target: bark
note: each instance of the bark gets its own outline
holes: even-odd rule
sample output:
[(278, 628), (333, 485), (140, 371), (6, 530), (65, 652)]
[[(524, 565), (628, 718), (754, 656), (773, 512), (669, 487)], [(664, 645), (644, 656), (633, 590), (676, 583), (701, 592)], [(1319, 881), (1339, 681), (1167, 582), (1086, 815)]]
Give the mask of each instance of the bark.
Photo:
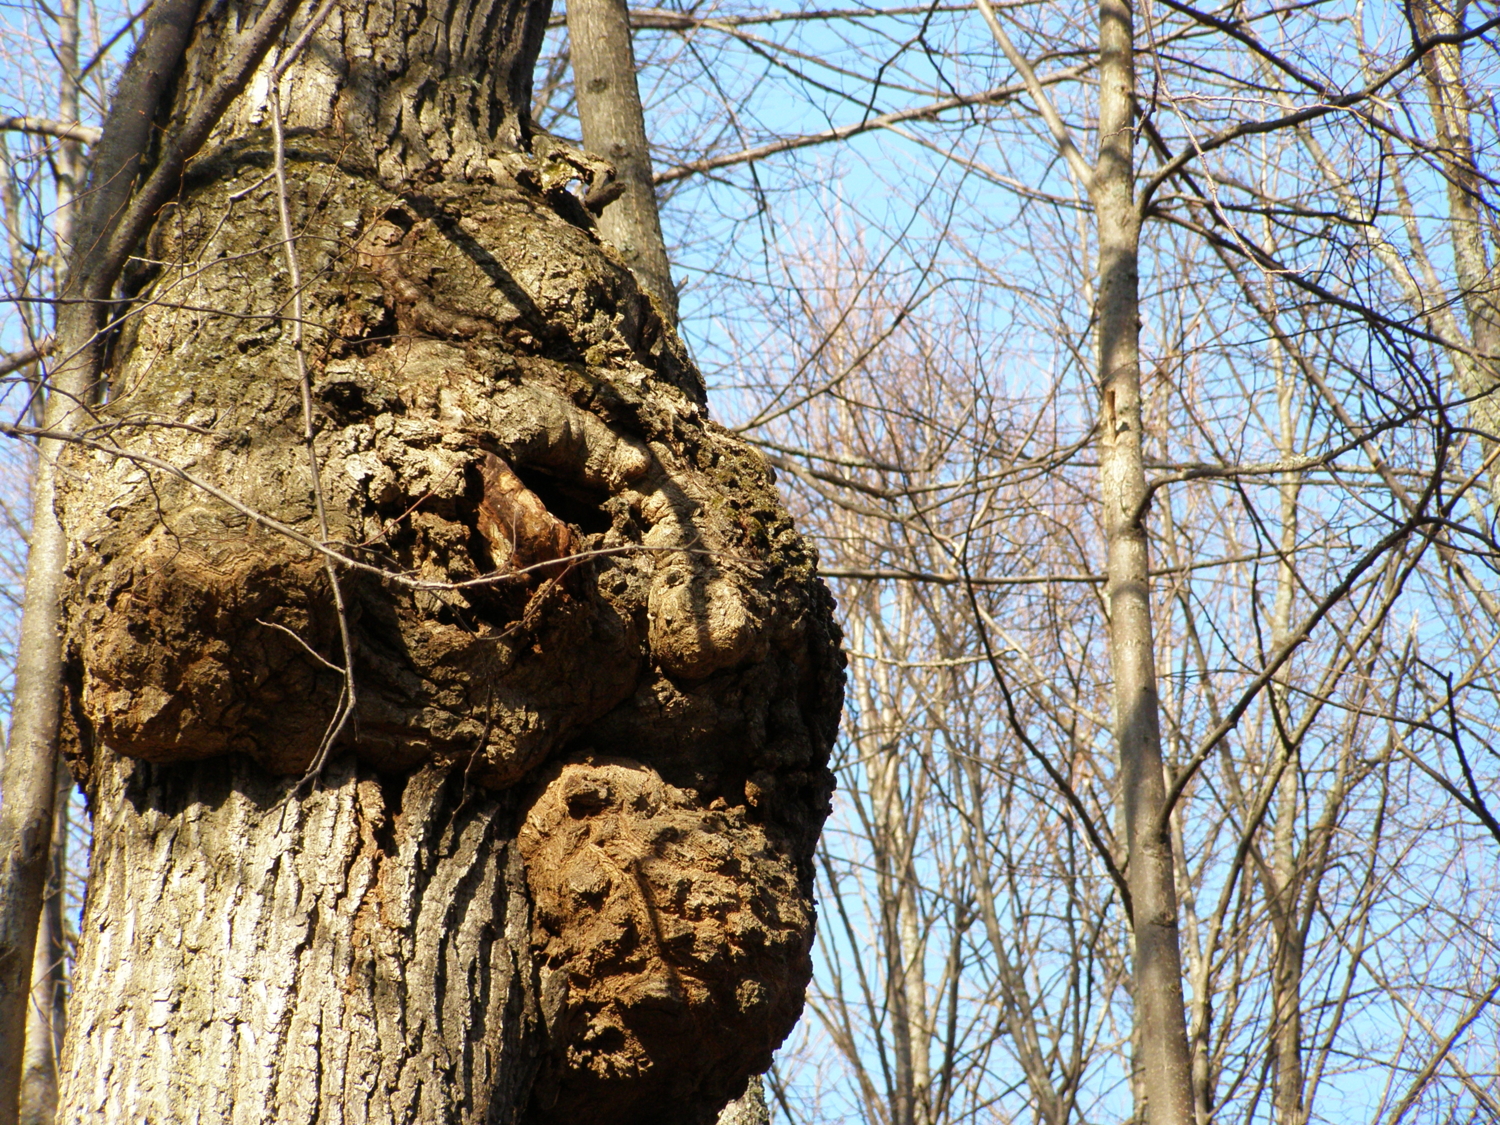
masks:
[[(61, 685), (60, 601), (67, 548), (63, 529), (54, 514), (56, 462), (64, 443), (45, 437), (39, 441), (32, 500), (33, 515), (15, 681), (12, 723), (0, 786), (5, 798), (0, 808), (0, 1125), (17, 1121), (26, 1020), (25, 1013), (51, 834)], [(152, 11), (119, 87), (92, 170), (90, 203), (73, 233), (76, 237), (68, 281), (58, 319), (55, 367), (48, 373), (44, 425), (53, 432), (75, 425), (95, 385), (100, 356), (102, 309), (96, 302), (109, 295), (116, 269), (94, 252), (127, 197), (160, 95), (180, 56), (197, 0), (168, 0)]]
[(916, 881), (912, 858), (912, 838), (902, 805), (904, 797), (899, 784), (901, 749), (888, 742), (865, 753), (870, 787), (871, 817), (875, 827), (873, 864), (879, 887), (880, 930), (883, 940), (885, 997), (891, 1025), (890, 1042), (895, 1065), (890, 1119), (893, 1125), (914, 1125), (927, 1119), (929, 1077), (925, 1057), (930, 1039), (925, 1017), (925, 979), (921, 969), (922, 953), (916, 931), (916, 905), (912, 891)]
[(1099, 279), (1096, 311), (1101, 412), (1101, 477), (1108, 551), (1107, 591), (1117, 747), (1126, 838), (1134, 950), (1132, 993), (1148, 1120), (1152, 1125), (1190, 1125), (1194, 1120), (1191, 1086), (1191, 1060), (1185, 1028), (1175, 866), (1166, 811), (1144, 512), (1147, 493), (1144, 467), (1139, 350), (1140, 307), (1138, 270), (1140, 219), (1134, 191), (1133, 135), (1134, 117), (1133, 15), (1127, 0), (1103, 0), (1100, 7), (1100, 152), (1092, 183), (1099, 239)]
[[(1301, 782), (1300, 747), (1291, 737), (1291, 669), (1289, 663), (1275, 676), (1270, 693), (1277, 735), (1275, 743), (1283, 772), (1279, 782), (1272, 846), (1272, 885), (1268, 888), (1275, 940), (1272, 988), (1274, 1009), (1272, 1038), (1275, 1058), (1274, 1105), (1277, 1125), (1301, 1125), (1303, 1113), (1302, 981), (1306, 962), (1300, 904), (1300, 869), (1296, 846), (1299, 787)], [(1271, 652), (1280, 652), (1292, 638), (1292, 611), (1297, 579), (1292, 563), (1296, 550), (1302, 473), (1288, 472), (1279, 482), (1281, 534), (1276, 596), (1272, 614)], [(1292, 415), (1292, 386), (1276, 356), (1279, 417), (1279, 453), (1289, 461), (1295, 454), (1296, 433)]]
[[(678, 319), (678, 304), (658, 211), (627, 7), (623, 0), (571, 0), (566, 9), (577, 102), (585, 147), (609, 160), (612, 170), (599, 182), (592, 185), (587, 206), (598, 215), (599, 233), (618, 251), (647, 292), (656, 299), (661, 318), (675, 326)], [(761, 1076), (752, 1077), (745, 1092), (721, 1111), (718, 1125), (755, 1125), (769, 1121)]]
[[(0, 1125), (10, 1125), (17, 1120), (24, 1053), (27, 1001), (31, 991), (33, 958), (48, 866), (54, 814), (56, 741), (61, 693), (58, 601), (66, 548), (62, 531), (51, 511), (58, 442), (42, 441), (33, 482), (34, 512), (28, 559), (26, 591), (18, 649), (12, 724), (0, 787), (5, 799), (0, 806)], [(67, 414), (66, 400), (54, 392), (46, 416), (53, 421)]]
[(769, 1125), (770, 1117), (769, 1108), (765, 1098), (763, 1076), (756, 1075), (751, 1077), (743, 1094), (724, 1108), (718, 1119), (718, 1125)]
[[(66, 1015), (66, 944), (64, 915), (69, 827), (68, 802), (73, 783), (63, 759), (53, 751), (55, 786), (50, 868), (41, 909), (33, 958), (31, 998), (28, 1008), (19, 1107), (21, 1125), (49, 1125), (54, 1120), (58, 1092), (59, 1060)], [(69, 261), (74, 240), (76, 198), (84, 167), (81, 144), (75, 139), (63, 139), (56, 155), (56, 192), (55, 235), (58, 260)], [(58, 7), (58, 32), (55, 50), (60, 69), (58, 118), (67, 124), (79, 121), (78, 51), (78, 0), (62, 0)], [(62, 291), (66, 278), (58, 276), (57, 291)]]
[(20, 1091), (20, 1120), (23, 1125), (49, 1125), (54, 1120), (58, 1092), (59, 1060), (66, 1017), (66, 944), (64, 911), (68, 830), (67, 805), (73, 781), (61, 757), (55, 763), (55, 809), (48, 877), (42, 902), (33, 961), (30, 1000), (26, 1013), (25, 1050)]
[(635, 62), (626, 0), (569, 0), (566, 10), (578, 108), (585, 148), (606, 158), (613, 167), (619, 197), (604, 205), (599, 216), (600, 234), (616, 248), (644, 286), (661, 304), (663, 317), (675, 325), (678, 313), (677, 297), (661, 228)]
[(513, 842), (516, 797), (464, 791), (461, 771), (433, 768), (393, 781), (344, 758), (308, 799), (280, 804), (285, 786), (245, 759), (221, 759), (191, 769), (138, 762), (101, 750), (93, 763), (95, 842), (70, 1031), (63, 1104), (68, 1121), (512, 1121), (538, 1051), (539, 998), (523, 952), (529, 924), (524, 875)]
[[(598, 167), (550, 138), (528, 142), (527, 87), (546, 6), (499, 0), (466, 7), (350, 3), (336, 6), (279, 87), (288, 133), (284, 165), (301, 288), (302, 355), (297, 354), (262, 71), (213, 133), (139, 257), (157, 265), (128, 279), (138, 308), (112, 345), (109, 395), (91, 439), (68, 456), (60, 506), (70, 536), (65, 741), (96, 807), (96, 847), (65, 1060), (65, 1120), (150, 1120), (711, 1121), (792, 1027), (810, 971), (812, 850), (827, 807), (842, 674), (830, 601), (757, 453), (707, 419), (701, 381), (656, 306), (598, 236), (568, 184)], [(227, 21), (256, 14), (224, 7), (204, 16), (166, 121), (190, 120), (192, 100), (234, 52)], [(358, 703), (322, 782), (298, 787), (339, 704), (347, 628)], [(316, 475), (309, 473), (299, 361), (309, 369)], [(343, 621), (324, 572), (323, 547), (338, 552)]]
[[(1495, 457), (1500, 444), (1500, 284), (1489, 260), (1485, 243), (1486, 221), (1493, 228), (1494, 218), (1484, 199), (1484, 179), (1478, 171), (1469, 119), (1473, 100), (1465, 84), (1461, 44), (1451, 42), (1432, 49), (1422, 60), (1447, 193), (1454, 266), (1462, 303), (1469, 325), (1473, 354), (1453, 356), (1459, 391), (1467, 400), (1472, 423), (1481, 435), (1481, 450), (1486, 459)], [(1426, 37), (1455, 34), (1462, 30), (1462, 6), (1445, 7), (1431, 0), (1424, 0), (1411, 6), (1416, 25)], [(1491, 463), (1488, 479), (1492, 505), (1500, 512), (1500, 468)]]

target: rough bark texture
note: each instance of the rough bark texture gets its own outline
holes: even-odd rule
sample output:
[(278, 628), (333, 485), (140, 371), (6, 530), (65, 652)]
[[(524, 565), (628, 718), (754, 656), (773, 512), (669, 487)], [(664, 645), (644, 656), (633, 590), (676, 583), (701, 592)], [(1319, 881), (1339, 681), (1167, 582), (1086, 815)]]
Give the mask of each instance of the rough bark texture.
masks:
[[(745, 1074), (765, 1071), (781, 1035), (796, 1020), (810, 967), (805, 939), (813, 922), (793, 867), (744, 808), (719, 800), (706, 807), (688, 791), (667, 784), (652, 770), (628, 759), (593, 758), (552, 768), (519, 836), (532, 878), (544, 997), (558, 989), (568, 1055), (551, 1059), (537, 1090), (538, 1120), (565, 1122), (591, 1119), (599, 1108), (630, 1098), (632, 1119), (661, 1122), (665, 1106), (677, 1107), (682, 1120), (711, 1120), (728, 1098), (745, 1090)], [(705, 1082), (704, 1075), (735, 1075), (737, 1080)]]
[[(5, 799), (0, 806), (0, 1125), (13, 1125), (19, 1117), (27, 1000), (53, 820), (61, 695), (61, 599), (67, 550), (65, 532), (55, 515), (56, 459), (65, 447), (60, 441), (42, 437), (32, 482), (33, 522), (28, 543), (27, 574), (15, 676), (11, 725), (0, 787)], [(156, 81), (181, 58), (182, 28), (166, 14), (196, 8), (196, 0), (178, 0), (154, 6), (119, 88), (93, 168), (89, 197), (81, 223), (68, 216), (78, 246), (93, 246), (107, 219), (125, 198), (161, 83)], [(67, 429), (77, 424), (97, 379), (101, 310), (92, 301), (108, 295), (113, 276), (100, 286), (92, 256), (74, 248), (64, 295), (76, 299), (59, 307), (55, 361), (46, 373), (48, 391), (42, 418), (48, 429)]]
[[(335, 10), (283, 92), (293, 128), (287, 159), (322, 493), (333, 547), (366, 567), (343, 570), (358, 707), (323, 784), (278, 805), (313, 758), (342, 688), (340, 627), (322, 564), (291, 336), (270, 149), (251, 87), (152, 234), (134, 285), (146, 303), (119, 339), (96, 441), (67, 458), (61, 486), (70, 553), (67, 738), (97, 808), (93, 882), (65, 1064), (67, 1120), (483, 1120), (711, 1121), (792, 1026), (810, 970), (812, 850), (827, 807), (842, 675), (830, 600), (756, 453), (707, 419), (699, 375), (630, 272), (598, 239), (567, 181), (592, 174), (591, 161), (554, 145), (526, 150), (523, 85), (545, 10), (517, 4), (458, 10), (353, 3)], [(227, 33), (202, 31), (188, 83), (206, 81)]]
[(724, 1108), (720, 1113), (717, 1125), (769, 1125), (770, 1114), (764, 1091), (764, 1078), (758, 1075), (750, 1079), (743, 1094)]
[[(419, 174), (459, 178), (484, 174), (488, 158), (522, 148), (527, 138), (532, 72), (551, 5), (533, 0), (431, 0), (421, 5), (378, 0), (366, 4), (338, 3), (282, 82), (287, 132), (336, 137), (342, 159), (394, 187)], [(212, 14), (201, 25), (189, 57), (183, 90), (191, 93), (209, 87), (234, 53), (238, 36), (251, 22), (262, 5), (239, 3)], [(214, 135), (219, 144), (263, 135), (269, 125), (265, 70), (225, 117)], [(179, 95), (163, 133), (166, 138), (190, 115), (195, 99)], [(305, 4), (291, 31), (292, 38), (316, 6)]]
[(244, 758), (226, 758), (193, 768), (150, 765), (99, 751), (92, 776), (96, 813), (95, 852), (70, 1024), (62, 1119), (71, 1122), (148, 1121), (512, 1122), (534, 1065), (540, 1017), (525, 947), (529, 915), (520, 860), (511, 844), (515, 798), (465, 790), (459, 772), (432, 768), (393, 782), (340, 759), (311, 797), (280, 804), (286, 787)]

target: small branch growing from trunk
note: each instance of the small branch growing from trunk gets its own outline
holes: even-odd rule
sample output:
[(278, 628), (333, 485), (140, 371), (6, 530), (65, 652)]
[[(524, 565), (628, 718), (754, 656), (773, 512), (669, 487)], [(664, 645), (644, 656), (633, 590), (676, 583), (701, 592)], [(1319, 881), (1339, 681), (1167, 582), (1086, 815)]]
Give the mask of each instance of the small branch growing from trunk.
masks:
[[(279, 88), (282, 78), (331, 10), (336, 0), (324, 0), (290, 49), (273, 70), (270, 79), (270, 105), (274, 142), (274, 171), (277, 188), (277, 207), (292, 296), (292, 342), (300, 388), (303, 434), (321, 543), (326, 547), (330, 540), (325, 499), (316, 447), (311, 382), (306, 360), (303, 315), (302, 277), (291, 220), (286, 177), (284, 124)], [(343, 686), (336, 709), (302, 781), (287, 794), (288, 801), (322, 772), (330, 750), (351, 720), (357, 705), (357, 686), (355, 681), (353, 647), (343, 589), (334, 559), (326, 553), (322, 556), (336, 611), (343, 656)]]

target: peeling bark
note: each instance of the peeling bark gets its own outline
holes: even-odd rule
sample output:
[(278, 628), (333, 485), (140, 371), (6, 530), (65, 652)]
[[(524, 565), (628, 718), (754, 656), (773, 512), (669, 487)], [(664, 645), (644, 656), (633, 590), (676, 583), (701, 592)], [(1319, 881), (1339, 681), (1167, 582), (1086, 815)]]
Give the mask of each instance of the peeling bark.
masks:
[[(328, 548), (339, 554), (359, 703), (322, 782), (298, 791), (342, 691), (340, 624), (320, 553), (282, 251), (260, 83), (251, 83), (151, 234), (133, 283), (139, 309), (114, 344), (109, 393), (92, 439), (63, 458), (60, 509), (69, 540), (67, 747), (96, 804), (96, 854), (66, 1058), (65, 1119), (551, 1121), (584, 1108), (594, 1121), (711, 1121), (792, 1026), (810, 970), (812, 850), (827, 807), (843, 670), (831, 603), (757, 453), (707, 419), (701, 381), (672, 330), (566, 188), (592, 164), (552, 143), (527, 146), (524, 96), (545, 7), (495, 2), (478, 11), (369, 4), (337, 7), (286, 80), (289, 185)], [(208, 80), (230, 37), (210, 16), (192, 50), (184, 89)]]

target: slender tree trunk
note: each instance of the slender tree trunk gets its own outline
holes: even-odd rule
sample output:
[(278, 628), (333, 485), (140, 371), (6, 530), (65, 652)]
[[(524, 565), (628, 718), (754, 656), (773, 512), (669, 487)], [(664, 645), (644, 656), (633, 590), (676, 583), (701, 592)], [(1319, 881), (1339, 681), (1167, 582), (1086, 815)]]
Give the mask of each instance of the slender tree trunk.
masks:
[[(1269, 693), (1275, 713), (1275, 747), (1283, 769), (1279, 783), (1272, 846), (1271, 914), (1275, 933), (1273, 976), (1274, 1105), (1277, 1125), (1301, 1125), (1303, 1109), (1302, 989), (1305, 953), (1300, 914), (1299, 866), (1296, 848), (1300, 781), (1300, 746), (1287, 740), (1293, 725), (1289, 710), (1292, 667), (1289, 661), (1274, 679)], [(1280, 652), (1290, 639), (1296, 576), (1292, 563), (1297, 545), (1301, 472), (1286, 472), (1279, 483), (1281, 536), (1277, 591), (1272, 614), (1271, 652)], [(1296, 454), (1292, 381), (1287, 377), (1279, 350), (1275, 357), (1279, 415), (1279, 453), (1288, 461)]]
[(65, 763), (59, 756), (55, 766), (54, 822), (48, 880), (44, 894), (33, 961), (31, 996), (26, 1015), (26, 1041), (20, 1097), (20, 1119), (23, 1125), (50, 1125), (54, 1118), (58, 1098), (59, 1062), (66, 1018), (66, 964), (65, 903), (67, 874), (66, 863), (69, 826), (67, 803), (74, 783)]
[[(59, 1062), (66, 1015), (66, 945), (64, 923), (69, 825), (67, 803), (74, 783), (63, 759), (54, 753), (55, 788), (50, 872), (40, 915), (32, 967), (32, 994), (28, 1011), (20, 1103), (21, 1125), (49, 1125), (54, 1118), (58, 1095)], [(77, 140), (63, 139), (56, 155), (56, 209), (54, 223), (55, 247), (53, 269), (55, 291), (62, 292), (74, 241), (76, 198), (83, 173), (82, 148)], [(62, 0), (58, 7), (55, 52), (60, 68), (58, 120), (65, 122), (79, 121), (78, 50), (78, 0)]]
[(1012, 944), (1002, 928), (996, 904), (992, 880), (996, 878), (998, 864), (990, 857), (994, 844), (981, 835), (975, 825), (979, 810), (984, 808), (985, 789), (979, 763), (971, 756), (965, 756), (962, 763), (970, 795), (970, 808), (975, 811), (965, 818), (963, 826), (965, 854), (973, 873), (973, 884), (979, 912), (996, 962), (995, 969), (1000, 978), (1005, 1030), (1013, 1040), (1037, 1120), (1044, 1125), (1065, 1125), (1068, 1115), (1066, 1100), (1051, 1079), (1045, 1050), (1037, 1032), (1038, 1023), (1031, 1016), (1035, 1006), (1022, 973), (1008, 951)]
[(1120, 787), (1127, 841), (1134, 945), (1133, 999), (1150, 1125), (1189, 1125), (1193, 1120), (1190, 1055), (1185, 1027), (1174, 861), (1166, 812), (1144, 514), (1146, 493), (1140, 383), (1138, 262), (1140, 219), (1134, 191), (1133, 135), (1134, 117), (1133, 15), (1127, 0), (1104, 0), (1100, 7), (1100, 150), (1093, 183), (1099, 242), (1099, 275), (1097, 304), (1098, 376), (1103, 400), (1100, 422), (1104, 526), (1108, 542), (1107, 589)]
[(915, 1050), (920, 1040), (915, 1033), (909, 982), (911, 972), (905, 922), (908, 842), (902, 815), (899, 787), (901, 746), (888, 740), (865, 757), (869, 780), (871, 810), (870, 815), (878, 838), (875, 861), (880, 911), (880, 932), (884, 946), (886, 1002), (890, 1016), (890, 1039), (894, 1062), (894, 1085), (890, 1115), (891, 1125), (917, 1125), (917, 1095)]
[(1294, 757), (1280, 781), (1273, 841), (1273, 866), (1276, 882), (1273, 892), (1278, 899), (1275, 915), (1276, 936), (1273, 972), (1273, 1034), (1275, 1061), (1275, 1112), (1278, 1125), (1302, 1125), (1304, 1076), (1301, 1009), (1305, 951), (1299, 909), (1299, 885), (1294, 832), (1298, 808), (1299, 769)]
[[(568, 180), (593, 174), (582, 153), (529, 143), (529, 83), (547, 4), (513, 0), (413, 5), (346, 0), (314, 27), (304, 12), (210, 138), (149, 235), (132, 315), (111, 345), (110, 390), (91, 440), (68, 453), (59, 504), (70, 535), (65, 735), (96, 808), (96, 842), (65, 1057), (65, 1121), (265, 1120), (710, 1122), (792, 1027), (810, 971), (812, 854), (832, 783), (826, 767), (843, 684), (830, 603), (756, 453), (708, 421), (698, 373), (633, 276), (601, 248)], [(162, 136), (179, 136), (240, 46), (225, 7), (200, 20)], [(276, 76), (285, 127), (267, 130)], [(307, 49), (280, 72), (291, 40)]]
[(604, 206), (599, 218), (600, 234), (613, 245), (662, 307), (665, 320), (677, 323), (677, 298), (659, 219), (648, 143), (638, 85), (626, 0), (568, 0), (566, 9), (576, 93), (584, 146), (612, 162), (621, 191), (618, 198)]
[[(33, 519), (28, 558), (25, 602), (19, 641), (12, 727), (0, 787), (4, 800), (0, 807), (0, 1125), (11, 1125), (18, 1120), (32, 966), (51, 850), (54, 814), (57, 731), (61, 693), (60, 599), (67, 543), (53, 511), (56, 460), (62, 443), (44, 439), (39, 445), (33, 488)], [(70, 409), (69, 395), (81, 396), (85, 384), (75, 378), (53, 388), (46, 415), (49, 425), (66, 425)]]
[[(1468, 410), (1481, 436), (1481, 449), (1488, 459), (1500, 448), (1500, 281), (1494, 272), (1485, 243), (1485, 182), (1476, 165), (1470, 121), (1471, 97), (1464, 80), (1461, 44), (1439, 45), (1423, 57), (1422, 65), (1442, 161), (1448, 201), (1450, 232), (1456, 276), (1475, 354), (1454, 356), (1459, 392), (1469, 400)], [(1411, 9), (1424, 36), (1451, 35), (1462, 30), (1462, 3), (1446, 7), (1431, 0), (1419, 0)], [(1500, 512), (1500, 465), (1492, 465), (1488, 476), (1492, 508)]]
[[(61, 292), (66, 279), (64, 265), (73, 255), (76, 195), (83, 178), (84, 164), (81, 145), (77, 140), (63, 139), (58, 143), (55, 227), (56, 248), (54, 278), (56, 291)], [(78, 73), (78, 0), (61, 0), (58, 7), (58, 39), (55, 49), (60, 68), (59, 120), (70, 123), (79, 121), (80, 97)]]

